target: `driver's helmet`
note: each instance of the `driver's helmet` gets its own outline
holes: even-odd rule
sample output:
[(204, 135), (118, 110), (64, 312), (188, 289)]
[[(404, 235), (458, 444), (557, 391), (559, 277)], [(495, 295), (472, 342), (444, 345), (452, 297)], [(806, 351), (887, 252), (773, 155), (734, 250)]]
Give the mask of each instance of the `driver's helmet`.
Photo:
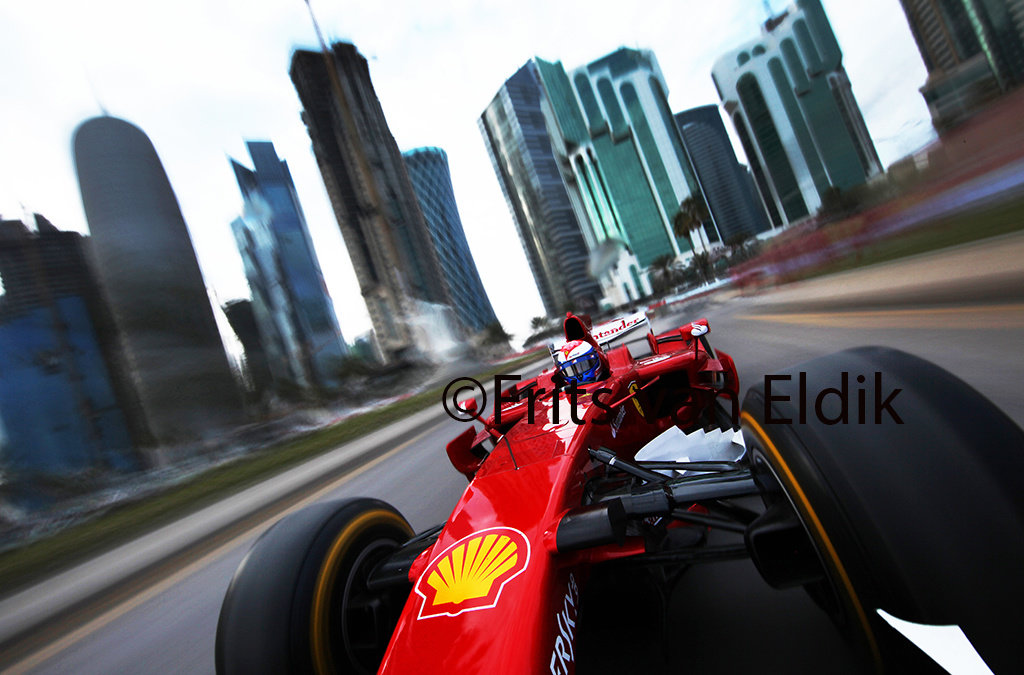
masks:
[(601, 360), (597, 350), (592, 343), (582, 340), (570, 340), (554, 353), (556, 363), (562, 376), (567, 383), (574, 383), (581, 384), (593, 382), (600, 378)]

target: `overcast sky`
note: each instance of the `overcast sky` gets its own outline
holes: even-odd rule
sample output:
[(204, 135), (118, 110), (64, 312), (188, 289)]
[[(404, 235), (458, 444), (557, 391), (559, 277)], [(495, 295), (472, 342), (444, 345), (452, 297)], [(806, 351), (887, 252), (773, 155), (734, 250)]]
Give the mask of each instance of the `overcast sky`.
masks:
[[(23, 209), (42, 213), (61, 229), (88, 232), (69, 146), (76, 125), (104, 109), (139, 126), (153, 141), (181, 205), (207, 281), (220, 302), (249, 295), (228, 223), (241, 211), (241, 199), (227, 157), (251, 166), (244, 140), (271, 140), (290, 166), (345, 336), (350, 341), (371, 327), (299, 114), (299, 101), (287, 73), (292, 50), (317, 44), (304, 0), (178, 0), (174, 2), (37, 0), (0, 3), (0, 216), (20, 219)], [(352, 41), (369, 61), (372, 80), (400, 149), (437, 145), (448, 152), (455, 193), (470, 245), (495, 311), (507, 330), (524, 339), (531, 318), (544, 312), (477, 126), (478, 117), (505, 80), (532, 56), (562, 61), (569, 70), (624, 46), (653, 49), (669, 86), (669, 102), (675, 111), (719, 101), (710, 78), (711, 65), (724, 51), (756, 37), (766, 15), (762, 0), (661, 0), (636, 4), (540, 0), (486, 3), (469, 0), (362, 2), (312, 0), (327, 39)], [(884, 166), (933, 139), (926, 107), (918, 91), (927, 76), (897, 0), (823, 1), (844, 53), (844, 65)], [(776, 12), (787, 6), (782, 0), (770, 1)]]

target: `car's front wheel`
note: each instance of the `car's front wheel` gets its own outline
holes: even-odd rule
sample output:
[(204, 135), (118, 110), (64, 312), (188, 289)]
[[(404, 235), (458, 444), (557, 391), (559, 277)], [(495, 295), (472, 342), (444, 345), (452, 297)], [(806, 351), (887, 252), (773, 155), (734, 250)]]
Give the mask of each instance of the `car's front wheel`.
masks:
[(216, 670), (220, 674), (295, 673), (376, 673), (409, 589), (372, 592), (366, 587), (370, 571), (411, 537), (413, 531), (403, 517), (387, 503), (372, 499), (354, 499), (337, 502), (321, 502), (283, 518), (257, 540), (235, 573), (222, 605), (216, 636)]
[[(755, 563), (769, 582), (779, 586), (801, 584), (881, 670), (900, 672), (930, 664), (880, 617), (879, 608), (897, 618), (921, 624), (959, 626), (992, 670), (1012, 673), (1020, 666), (1017, 645), (1024, 591), (1024, 433), (999, 409), (967, 384), (936, 365), (900, 351), (874, 347), (846, 351), (802, 364), (750, 389), (745, 399), (741, 419), (755, 477), (760, 485), (768, 511), (747, 533)], [(840, 406), (845, 372), (847, 409), (844, 420)], [(836, 389), (815, 406), (819, 393)]]

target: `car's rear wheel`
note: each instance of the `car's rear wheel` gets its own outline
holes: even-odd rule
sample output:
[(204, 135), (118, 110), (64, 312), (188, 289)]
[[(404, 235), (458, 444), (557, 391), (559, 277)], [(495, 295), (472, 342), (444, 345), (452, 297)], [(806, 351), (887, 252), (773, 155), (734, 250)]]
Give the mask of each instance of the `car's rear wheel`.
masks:
[(216, 667), (218, 673), (376, 673), (409, 589), (374, 592), (368, 591), (366, 580), (374, 567), (408, 540), (413, 532), (403, 517), (388, 504), (370, 498), (316, 504), (283, 518), (259, 538), (236, 571), (223, 602), (216, 637)]
[[(754, 561), (767, 580), (777, 586), (802, 584), (881, 671), (918, 670), (926, 664), (921, 653), (892, 631), (875, 610), (915, 623), (959, 626), (994, 672), (1012, 672), (1018, 664), (1015, 644), (1024, 587), (1024, 432), (976, 390), (934, 364), (896, 350), (872, 347), (846, 351), (802, 364), (750, 389), (743, 404), (742, 423), (753, 469), (768, 510), (747, 534)], [(847, 419), (842, 421), (839, 392), (826, 395), (817, 411), (817, 395), (829, 388), (842, 389), (843, 372), (847, 374)]]

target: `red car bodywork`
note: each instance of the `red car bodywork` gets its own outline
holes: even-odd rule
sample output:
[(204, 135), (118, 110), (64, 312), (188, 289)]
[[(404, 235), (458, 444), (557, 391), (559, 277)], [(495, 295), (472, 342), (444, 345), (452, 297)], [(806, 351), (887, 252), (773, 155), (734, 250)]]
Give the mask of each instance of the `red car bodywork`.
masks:
[[(485, 423), (482, 432), (469, 429), (450, 443), (447, 450), (454, 466), (471, 480), (435, 543), (418, 557), (408, 572), (413, 586), (380, 668), (380, 673), (573, 673), (576, 662), (578, 607), (591, 564), (645, 552), (643, 537), (575, 551), (558, 551), (557, 532), (564, 516), (580, 508), (588, 480), (607, 473), (608, 466), (593, 459), (588, 450), (603, 447), (621, 457), (632, 458), (646, 443), (673, 425), (685, 430), (693, 429), (721, 396), (736, 423), (739, 382), (731, 357), (711, 350), (705, 338), (693, 336), (707, 330), (707, 320), (700, 320), (660, 335), (647, 334), (650, 355), (635, 359), (625, 344), (607, 352), (607, 378), (582, 387), (573, 422), (568, 392), (557, 391), (557, 373), (554, 368), (503, 392), (503, 398), (520, 398), (519, 402), (503, 404)], [(587, 323), (570, 315), (566, 321), (566, 338), (583, 333), (592, 340)], [(544, 392), (530, 398), (523, 394), (533, 387)]]

